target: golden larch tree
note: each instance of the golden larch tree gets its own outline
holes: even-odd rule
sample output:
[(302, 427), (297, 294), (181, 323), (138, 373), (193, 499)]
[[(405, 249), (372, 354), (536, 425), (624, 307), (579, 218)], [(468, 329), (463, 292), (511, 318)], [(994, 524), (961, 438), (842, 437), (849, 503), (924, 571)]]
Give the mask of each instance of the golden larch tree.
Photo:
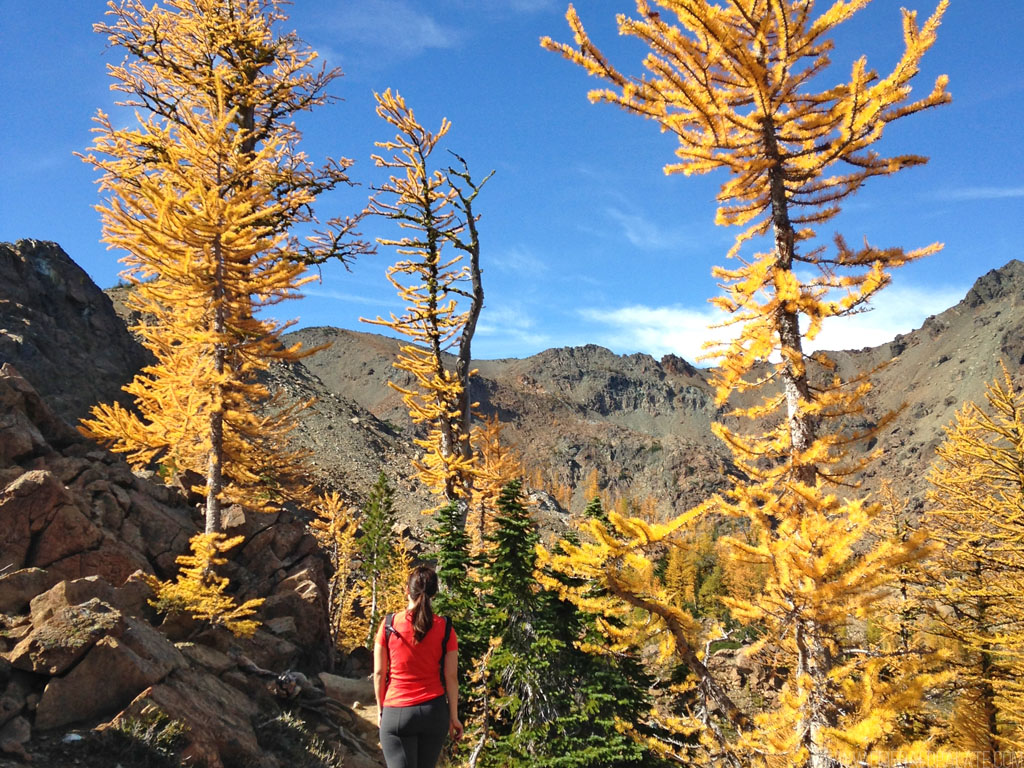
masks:
[(952, 643), (954, 651), (949, 663), (956, 672), (953, 687), (956, 699), (951, 731), (955, 748), (983, 755), (995, 766), (1000, 752), (1024, 750), (1024, 398), (1004, 366), (1002, 376), (987, 386), (985, 407), (968, 402), (948, 428), (928, 478), (931, 484), (930, 503), (924, 523), (930, 537), (942, 546), (935, 574), (925, 595), (931, 600), (934, 632)]
[[(655, 523), (609, 511), (604, 519), (595, 516), (578, 525), (579, 543), (562, 539), (552, 551), (540, 546), (536, 572), (541, 583), (584, 611), (603, 618), (599, 625), (609, 640), (608, 648), (594, 650), (599, 652), (642, 651), (653, 669), (669, 668), (680, 662), (688, 668), (692, 677), (679, 687), (665, 681), (664, 688), (702, 704), (681, 715), (662, 707), (651, 713), (651, 721), (667, 738), (644, 737), (647, 748), (683, 764), (745, 766), (713, 714), (722, 713), (732, 729), (748, 730), (751, 716), (740, 707), (706, 666), (705, 644), (721, 632), (717, 623), (705, 626), (679, 600), (680, 589), (676, 579), (665, 580), (657, 575), (656, 562), (662, 553), (675, 562), (686, 559), (685, 545), (699, 531), (698, 522), (706, 510), (703, 506), (684, 513), (665, 523)], [(572, 577), (568, 579), (551, 576), (550, 570)], [(623, 724), (632, 731), (637, 724)]]
[(142, 579), (154, 590), (154, 599), (149, 601), (159, 612), (178, 612), (185, 613), (200, 621), (226, 628), (238, 637), (251, 637), (261, 623), (254, 617), (264, 602), (264, 598), (254, 598), (240, 604), (227, 591), (230, 581), (225, 577), (217, 575), (216, 568), (228, 562), (224, 554), (243, 542), (244, 537), (228, 537), (220, 532), (196, 534), (190, 541), (191, 554), (179, 556), (176, 561), (182, 568), (175, 580), (164, 582), (149, 574), (143, 574)]
[[(949, 101), (943, 76), (924, 98), (912, 98), (911, 84), (921, 59), (934, 42), (946, 1), (920, 26), (915, 12), (903, 10), (904, 53), (888, 75), (878, 75), (863, 58), (854, 62), (848, 80), (815, 92), (811, 87), (830, 63), (831, 33), (870, 1), (834, 2), (818, 16), (811, 0), (656, 0), (636, 0), (637, 17), (618, 16), (619, 31), (648, 45), (642, 78), (623, 73), (600, 52), (571, 6), (567, 16), (576, 44), (541, 42), (609, 84), (590, 93), (592, 101), (611, 103), (652, 120), (677, 138), (676, 161), (664, 166), (667, 174), (729, 173), (718, 194), (717, 224), (741, 227), (728, 257), (740, 260), (740, 266), (713, 269), (725, 293), (713, 300), (739, 328), (736, 339), (716, 346), (720, 359), (714, 381), (720, 406), (735, 393), (761, 394), (758, 403), (731, 412), (747, 429), (713, 426), (732, 451), (742, 476), (714, 507), (748, 520), (755, 540), (728, 539), (736, 556), (765, 569), (765, 583), (752, 599), (727, 599), (732, 616), (766, 630), (759, 645), (777, 669), (789, 671), (774, 709), (743, 723), (731, 716), (740, 733), (730, 748), (742, 763), (825, 768), (838, 759), (867, 759), (881, 744), (899, 709), (921, 692), (921, 680), (893, 680), (893, 666), (873, 653), (850, 653), (850, 620), (866, 620), (890, 588), (900, 565), (923, 556), (921, 538), (876, 540), (871, 535), (880, 508), (844, 488), (871, 457), (851, 458), (846, 447), (868, 436), (843, 427), (869, 389), (867, 373), (844, 382), (826, 355), (807, 355), (805, 341), (814, 339), (825, 320), (853, 314), (889, 283), (891, 270), (938, 250), (938, 244), (919, 249), (851, 247), (837, 234), (831, 247), (819, 240), (818, 230), (838, 214), (841, 202), (871, 179), (925, 163), (916, 155), (881, 156), (875, 147), (889, 123)], [(764, 248), (743, 256), (747, 247)]]
[(334, 646), (349, 651), (363, 644), (369, 628), (369, 620), (361, 608), (360, 597), (364, 587), (357, 571), (359, 548), (357, 541), (358, 525), (354, 509), (344, 501), (336, 490), (320, 496), (313, 506), (314, 517), (310, 523), (310, 530), (320, 548), (330, 563), (331, 569), (327, 595), (330, 633)]
[[(432, 155), (451, 126), (445, 119), (436, 133), (424, 129), (400, 95), (389, 90), (377, 95), (377, 114), (397, 131), (394, 139), (376, 144), (393, 155), (373, 157), (377, 166), (393, 171), (387, 182), (376, 189), (367, 211), (395, 220), (409, 234), (397, 239), (379, 238), (379, 244), (395, 247), (402, 259), (388, 269), (387, 276), (406, 307), (404, 315), (365, 321), (394, 329), (412, 342), (402, 347), (395, 367), (410, 374), (416, 383), (411, 389), (391, 384), (401, 394), (414, 423), (426, 425), (427, 437), (415, 440), (425, 453), (415, 464), (422, 482), (447, 500), (468, 499), (472, 493), (474, 457), (469, 396), (471, 342), (484, 299), (479, 264), (480, 246), (472, 205), (484, 182), (475, 185), (463, 160), (459, 169), (431, 169)], [(453, 347), (456, 351), (454, 365), (449, 365), (445, 357)]]
[(503, 426), (496, 414), (489, 417), (484, 417), (473, 428), (471, 441), (477, 456), (474, 472), (473, 498), (470, 507), (469, 531), (471, 552), (481, 552), (484, 548), (489, 536), (493, 531), (494, 516), (498, 508), (497, 503), (503, 488), (510, 482), (523, 476), (524, 472), (522, 460), (518, 453), (509, 447), (502, 437)]
[(326, 85), (340, 73), (314, 68), (315, 55), (294, 35), (274, 31), (284, 18), (278, 0), (169, 0), (149, 6), (138, 0), (108, 4), (111, 22), (95, 26), (126, 59), (109, 67), (113, 90), (127, 95), (121, 104), (135, 108), (135, 120), (124, 127), (100, 111), (92, 152), (83, 158), (103, 172), (99, 185), (108, 198), (100, 207), (105, 243), (124, 252), (125, 276), (134, 288), (127, 304), (144, 318), (134, 329), (157, 360), (125, 387), (136, 401), (132, 412), (116, 404), (97, 406), (83, 431), (126, 455), (133, 465), (160, 464), (167, 479), (190, 472), (204, 478), (207, 532), (220, 530), (222, 506), (233, 502), (255, 510), (275, 509), (284, 498), (304, 494), (302, 455), (287, 446), (293, 413), (275, 404), (260, 376), (272, 362), (296, 360), (299, 348), (282, 346), (281, 335), (288, 325), (258, 316), (260, 310), (296, 296), (304, 278), (302, 262), (343, 255), (354, 220), (335, 220), (304, 244), (289, 232), (295, 224), (313, 222), (312, 206), (319, 192), (347, 182), (346, 160), (315, 168), (300, 150), (294, 115), (326, 102)]

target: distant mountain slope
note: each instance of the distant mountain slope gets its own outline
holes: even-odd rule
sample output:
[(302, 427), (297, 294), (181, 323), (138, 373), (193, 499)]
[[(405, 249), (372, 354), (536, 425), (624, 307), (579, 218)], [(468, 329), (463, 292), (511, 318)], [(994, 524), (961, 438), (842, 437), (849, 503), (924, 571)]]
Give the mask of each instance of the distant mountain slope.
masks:
[(979, 278), (962, 301), (941, 313), (927, 319), (921, 328), (882, 346), (853, 352), (834, 353), (843, 371), (862, 370), (883, 363), (888, 363), (874, 378), (875, 387), (869, 399), (869, 414), (875, 416), (904, 405), (893, 426), (878, 439), (882, 455), (866, 485), (873, 489), (880, 479), (887, 478), (915, 504), (921, 504), (927, 484), (925, 475), (944, 436), (943, 430), (966, 401), (983, 403), (986, 386), (999, 375), (1001, 360), (1020, 385), (1024, 380), (1024, 262), (1015, 260)]
[[(584, 504), (583, 491), (592, 472), (612, 495), (655, 499), (664, 516), (681, 510), (723, 487), (732, 468), (723, 445), (710, 433), (710, 423), (721, 415), (714, 406), (707, 373), (670, 354), (660, 361), (646, 355), (619, 356), (599, 346), (547, 350), (529, 358), (477, 361), (472, 393), (483, 414), (496, 413), (507, 426), (505, 434), (531, 470), (539, 470), (552, 488), (571, 498), (570, 508), (577, 512)], [(1014, 261), (981, 277), (961, 303), (931, 318), (919, 329), (878, 347), (832, 353), (844, 375), (880, 366), (861, 421), (864, 425), (905, 404), (889, 430), (872, 446), (882, 454), (863, 480), (867, 491), (886, 478), (915, 506), (922, 503), (926, 473), (945, 426), (965, 400), (979, 400), (1004, 360), (1016, 377), (1024, 365), (1024, 263)], [(315, 398), (296, 434), (299, 442), (313, 452), (315, 480), (356, 500), (363, 497), (382, 468), (393, 480), (403, 518), (421, 531), (428, 521), (418, 514), (433, 501), (411, 478), (414, 430), (398, 395), (387, 383), (409, 384), (408, 376), (392, 368), (400, 341), (374, 334), (330, 328), (307, 328), (288, 335), (309, 348), (331, 345), (296, 365), (274, 371), (273, 381), (295, 399)], [(25, 241), (0, 248), (0, 362), (11, 361), (66, 419), (73, 420), (98, 398), (110, 399), (141, 363), (142, 353), (118, 320), (109, 302), (56, 244)]]
[[(578, 511), (586, 501), (581, 494), (591, 471), (596, 469), (601, 485), (615, 494), (656, 498), (664, 515), (696, 502), (722, 486), (730, 466), (724, 446), (710, 433), (710, 422), (720, 415), (714, 407), (707, 373), (671, 355), (657, 361), (646, 355), (618, 356), (600, 347), (551, 349), (525, 359), (478, 361), (473, 393), (483, 413), (496, 413), (507, 425), (506, 434), (530, 465), (550, 467), (551, 483), (575, 489), (571, 507)], [(882, 366), (874, 378), (875, 387), (867, 399), (863, 424), (874, 422), (891, 409), (900, 411), (890, 428), (871, 446), (882, 454), (863, 479), (865, 491), (874, 489), (886, 477), (915, 507), (921, 504), (926, 487), (925, 475), (944, 430), (964, 401), (982, 399), (986, 385), (998, 374), (1001, 359), (1016, 376), (1024, 363), (1024, 263), (1016, 260), (980, 278), (961, 303), (926, 321), (921, 328), (878, 347), (832, 353), (843, 375)], [(407, 385), (408, 379), (390, 366), (401, 343), (378, 335), (330, 328), (309, 328), (291, 334), (306, 345), (333, 345), (304, 362), (329, 390), (344, 395), (385, 421), (409, 433), (410, 425), (396, 393), (387, 386), (388, 380)]]
[[(660, 363), (646, 355), (617, 356), (605, 348), (590, 346), (549, 350), (525, 359), (477, 361), (472, 394), (482, 414), (497, 414), (506, 427), (505, 436), (519, 451), (529, 469), (542, 469), (552, 488), (573, 489), (572, 508), (580, 510), (586, 501), (582, 494), (591, 470), (596, 470), (600, 485), (618, 495), (658, 498), (666, 511), (698, 501), (720, 485), (726, 452), (708, 430), (714, 411), (705, 374), (674, 357)], [(392, 367), (400, 342), (375, 335), (331, 328), (309, 328), (292, 333), (288, 339), (311, 347), (328, 343), (332, 345), (303, 362), (330, 390), (348, 396), (379, 418), (412, 435), (411, 425), (397, 394), (387, 383), (409, 384), (406, 375)]]

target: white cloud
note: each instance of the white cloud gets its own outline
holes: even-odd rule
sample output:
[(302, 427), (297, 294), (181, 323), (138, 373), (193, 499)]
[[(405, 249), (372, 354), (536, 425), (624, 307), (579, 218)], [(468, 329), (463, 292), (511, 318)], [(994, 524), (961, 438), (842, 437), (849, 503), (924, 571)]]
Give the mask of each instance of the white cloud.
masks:
[(399, 58), (411, 57), (431, 48), (451, 48), (458, 44), (461, 35), (455, 29), (442, 25), (431, 16), (405, 0), (370, 0), (359, 3), (345, 3), (332, 20), (331, 25), (336, 36), (342, 39), (372, 46), (382, 57)]
[[(590, 334), (600, 343), (620, 353), (645, 352), (657, 358), (671, 352), (693, 363), (704, 353), (703, 346), (707, 340), (726, 340), (737, 335), (738, 326), (713, 327), (727, 321), (727, 316), (712, 306), (696, 309), (677, 305), (658, 307), (634, 305), (615, 309), (587, 309), (580, 312), (584, 318), (605, 329)], [(824, 323), (822, 330), (806, 351), (817, 349), (840, 350), (875, 346), (891, 340), (897, 335), (919, 328), (927, 317), (951, 307), (964, 296), (967, 288), (947, 288), (892, 287), (881, 292), (875, 299), (872, 310), (850, 317), (833, 319)], [(710, 365), (714, 362), (707, 360), (699, 364)]]
[(1024, 187), (965, 187), (957, 189), (938, 190), (935, 195), (938, 199), (948, 201), (978, 201), (1023, 198), (1024, 194)]
[(581, 310), (580, 314), (586, 319), (609, 330), (596, 332), (596, 342), (620, 353), (645, 352), (657, 358), (669, 353), (678, 355), (691, 362), (696, 360), (702, 353), (703, 344), (709, 339), (722, 337), (729, 329), (713, 329), (709, 327), (723, 321), (724, 315), (713, 307), (694, 309), (680, 306), (656, 307), (635, 305), (611, 310), (591, 309)]
[(881, 291), (876, 297), (871, 311), (845, 318), (835, 318), (825, 321), (821, 332), (813, 342), (812, 348), (831, 350), (854, 349), (879, 345), (891, 340), (898, 334), (903, 334), (919, 328), (927, 317), (941, 312), (956, 304), (964, 297), (969, 287), (954, 288), (950, 287), (927, 288), (923, 287), (903, 287), (896, 285)]

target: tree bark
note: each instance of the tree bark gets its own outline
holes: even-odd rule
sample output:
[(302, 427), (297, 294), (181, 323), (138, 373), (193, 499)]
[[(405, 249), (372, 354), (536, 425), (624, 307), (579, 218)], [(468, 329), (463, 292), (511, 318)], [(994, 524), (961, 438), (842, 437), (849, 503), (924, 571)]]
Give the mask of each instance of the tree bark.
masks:
[[(791, 441), (791, 461), (796, 481), (813, 486), (817, 478), (817, 468), (812, 465), (805, 465), (794, 457), (810, 448), (816, 438), (817, 426), (815, 420), (800, 404), (812, 399), (806, 370), (803, 361), (802, 337), (799, 325), (799, 313), (780, 302), (776, 319), (783, 362), (782, 381), (787, 408), (787, 418)], [(771, 163), (769, 171), (771, 215), (776, 254), (775, 269), (784, 272), (792, 272), (795, 253), (795, 232), (788, 210), (789, 205), (784, 176), (784, 166), (772, 121), (765, 116), (763, 136), (766, 157)]]
[[(210, 416), (209, 427), (210, 450), (207, 475), (206, 522), (205, 529), (206, 533), (218, 533), (222, 530), (221, 507), (221, 494), (223, 486), (224, 430), (224, 407), (222, 385), (218, 384), (214, 393)], [(221, 239), (219, 235), (214, 239), (213, 250), (215, 262), (213, 330), (217, 339), (214, 348), (214, 366), (219, 377), (224, 372), (226, 354), (222, 338), (225, 331), (225, 312), (224, 308), (225, 280)]]

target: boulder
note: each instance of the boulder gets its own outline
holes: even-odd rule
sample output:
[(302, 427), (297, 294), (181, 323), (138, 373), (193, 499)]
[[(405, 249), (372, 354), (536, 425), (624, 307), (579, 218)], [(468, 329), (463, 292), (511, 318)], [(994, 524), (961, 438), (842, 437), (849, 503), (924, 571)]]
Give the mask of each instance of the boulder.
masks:
[(292, 521), (280, 524), (273, 529), (274, 535), (271, 547), (277, 558), (283, 561), (302, 555), (298, 551), (308, 534), (303, 526), (296, 522)]
[(372, 678), (348, 678), (323, 672), (318, 675), (324, 687), (326, 695), (332, 699), (347, 706), (351, 706), (355, 703), (366, 704), (371, 704), (375, 702), (375, 695)]
[(123, 586), (115, 587), (99, 576), (90, 576), (78, 579), (61, 581), (31, 601), (30, 610), (33, 622), (38, 624), (44, 622), (56, 612), (69, 605), (79, 605), (96, 598), (128, 615), (137, 616), (146, 613), (146, 601), (152, 593), (148, 585), (140, 580), (134, 579), (125, 582)]
[(177, 648), (188, 661), (194, 666), (201, 666), (218, 676), (236, 667), (236, 663), (226, 654), (214, 648), (201, 644), (189, 642), (176, 643)]
[(226, 684), (212, 674), (192, 669), (179, 669), (161, 683), (144, 691), (110, 722), (107, 726), (132, 718), (138, 718), (149, 708), (154, 707), (171, 719), (182, 722), (187, 727), (189, 743), (181, 755), (182, 764), (205, 764), (210, 768), (224, 768), (225, 764), (258, 764), (261, 752), (251, 721), (257, 713), (257, 708), (246, 695)]
[(48, 570), (58, 578), (72, 580), (91, 576), (101, 578), (113, 584), (125, 583), (132, 575), (138, 572), (152, 573), (153, 568), (149, 561), (136, 549), (118, 540), (113, 534), (103, 532), (102, 539), (95, 549), (76, 552), (51, 564)]
[(55, 509), (46, 526), (40, 533), (34, 545), (31, 565), (44, 568), (66, 557), (92, 548), (102, 540), (103, 536), (100, 530), (80, 511), (75, 506), (64, 504)]
[(297, 637), (297, 626), (294, 617), (286, 615), (265, 620), (263, 623), (264, 628), (276, 635), (287, 637)]
[(238, 558), (255, 575), (260, 578), (268, 578), (283, 565), (282, 561), (273, 553), (272, 546), (274, 539), (274, 531), (270, 529), (265, 529), (246, 539)]
[(27, 458), (46, 449), (46, 443), (40, 432), (22, 411), (14, 409), (8, 404), (2, 402), (4, 391), (0, 388), (0, 443), (0, 466), (10, 466), (18, 460)]
[(55, 509), (69, 501), (64, 486), (56, 476), (45, 470), (31, 470), (21, 474), (0, 492), (0, 569), (9, 568), (19, 569), (25, 566), (32, 536), (45, 528), (52, 517)]
[(258, 667), (271, 670), (283, 670), (297, 667), (303, 655), (302, 649), (296, 644), (282, 637), (277, 636), (261, 628), (256, 631), (253, 636), (244, 642), (244, 652)]
[(146, 548), (146, 553), (158, 566), (164, 577), (177, 572), (178, 567), (174, 560), (189, 548), (189, 540), (197, 531), (188, 513), (181, 509), (165, 506), (148, 493), (133, 488), (129, 491), (130, 507), (128, 516), (138, 528), (141, 540)]
[(33, 623), (31, 631), (6, 655), (14, 667), (39, 674), (60, 675), (72, 667), (102, 638), (119, 635), (123, 630), (123, 616), (112, 607), (95, 598), (81, 605), (64, 605), (47, 614), (42, 620)]
[(51, 729), (74, 722), (89, 721), (114, 713), (126, 706), (144, 690), (162, 680), (174, 670), (188, 667), (185, 658), (167, 639), (147, 623), (128, 617), (123, 617), (124, 624), (120, 636), (108, 635), (95, 643), (81, 661), (62, 677), (53, 677), (45, 688), (36, 713), (36, 728)]
[(32, 599), (51, 588), (60, 579), (57, 575), (39, 568), (27, 568), (0, 575), (0, 613), (7, 614), (17, 614), (25, 610)]
[(0, 752), (15, 755), (26, 761), (30, 759), (25, 748), (31, 737), (31, 728), (27, 719), (19, 716), (7, 722), (0, 730)]
[[(26, 615), (15, 617), (0, 616), (0, 653), (0, 657), (7, 661), (4, 655), (33, 630), (31, 621)], [(0, 675), (6, 669), (6, 665), (0, 664)]]
[[(63, 448), (73, 444), (83, 442), (83, 438), (54, 413), (36, 390), (9, 361), (0, 365), (0, 412), (14, 417), (5, 416), (5, 420), (0, 422), (0, 436), (0, 467), (13, 459)], [(27, 451), (20, 450), (14, 446), (24, 445), (26, 440), (30, 445)]]
[[(308, 557), (296, 572), (279, 582), (262, 606), (261, 615), (267, 623), (268, 629), (289, 639), (297, 641), (313, 657), (321, 656), (328, 643), (328, 631), (325, 580), (320, 562)], [(291, 622), (279, 622), (278, 619), (290, 619)], [(294, 623), (294, 634), (290, 634), (292, 622)]]

